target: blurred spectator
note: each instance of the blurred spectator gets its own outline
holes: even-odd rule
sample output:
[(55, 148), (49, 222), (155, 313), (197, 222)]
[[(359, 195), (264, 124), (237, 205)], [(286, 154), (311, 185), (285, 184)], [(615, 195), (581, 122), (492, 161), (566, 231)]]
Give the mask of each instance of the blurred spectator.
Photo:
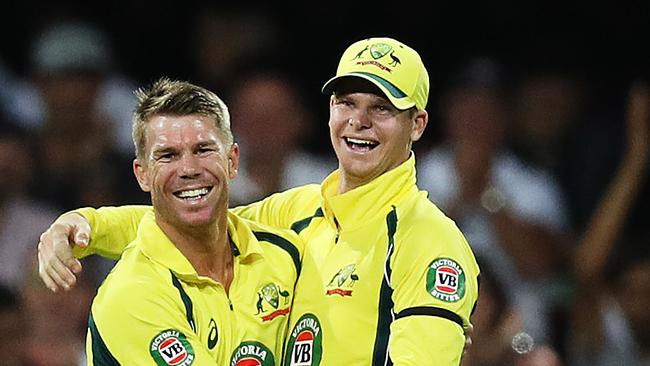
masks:
[(62, 21), (45, 28), (38, 36), (32, 46), (32, 77), (40, 98), (35, 107), (43, 111), (43, 118), (37, 130), (40, 137), (43, 151), (43, 164), (38, 180), (49, 183), (40, 186), (38, 192), (42, 198), (54, 203), (63, 209), (81, 206), (94, 206), (124, 202), (146, 202), (146, 198), (128, 183), (133, 178), (129, 162), (133, 154), (133, 147), (128, 136), (129, 154), (117, 148), (128, 144), (116, 144), (115, 132), (130, 136), (130, 122), (132, 110), (132, 89), (113, 72), (114, 61), (106, 36), (96, 27), (87, 24), (70, 21)]
[(192, 39), (190, 51), (192, 60), (192, 73), (199, 84), (211, 90), (216, 90), (228, 97), (233, 87), (241, 81), (238, 73), (251, 62), (257, 64), (269, 62), (270, 55), (277, 46), (280, 38), (279, 29), (270, 15), (249, 9), (226, 10), (220, 5), (215, 9), (213, 5), (205, 3), (198, 8), (192, 21)]
[[(125, 154), (133, 155), (133, 147), (131, 136), (131, 117), (135, 103), (133, 95), (134, 83), (117, 69), (119, 63), (114, 54), (110, 37), (94, 24), (71, 19), (61, 19), (45, 25), (32, 41), (29, 51), (30, 75), (31, 80), (23, 81), (14, 77), (12, 85), (14, 89), (15, 114), (23, 124), (32, 129), (39, 129), (47, 122), (51, 113), (61, 113), (55, 109), (66, 107), (61, 103), (54, 104), (43, 94), (52, 90), (51, 86), (43, 87), (45, 83), (67, 83), (70, 87), (57, 89), (68, 94), (60, 97), (71, 100), (75, 97), (80, 98), (79, 103), (87, 103), (93, 117), (103, 123), (104, 135), (117, 150)], [(81, 73), (88, 82), (84, 85), (77, 80), (76, 84), (80, 88), (72, 88), (73, 80)]]
[(14, 290), (18, 290), (25, 274), (25, 264), (29, 255), (33, 254), (29, 248), (35, 248), (38, 241), (38, 230), (43, 230), (47, 228), (57, 215), (57, 211), (45, 204), (29, 197), (29, 189), (32, 185), (36, 167), (34, 159), (36, 145), (33, 137), (20, 127), (0, 120), (0, 186), (0, 283)]
[(478, 258), (481, 271), (481, 281), (479, 289), (479, 300), (472, 316), (472, 322), (474, 329), (472, 336), (473, 341), (462, 361), (462, 366), (505, 366), (509, 365), (526, 366), (556, 366), (561, 364), (559, 355), (553, 348), (543, 345), (533, 345), (529, 351), (520, 355), (512, 348), (513, 338), (521, 331), (523, 324), (523, 316), (520, 310), (510, 301), (502, 284), (496, 278), (489, 262), (485, 262)]
[(563, 197), (553, 176), (538, 167), (526, 164), (509, 151), (506, 139), (510, 115), (501, 88), (498, 64), (482, 61), (478, 64), (473, 64), (443, 96), (442, 117), (444, 136), (442, 143), (419, 159), (419, 185), (429, 192), (431, 200), (456, 221), (478, 256), (495, 271), (494, 276), (504, 289), (506, 298), (522, 316), (522, 328), (534, 337), (538, 344), (552, 341), (553, 331), (550, 320), (553, 303), (551, 285), (569, 250), (566, 238), (566, 211)]
[(481, 270), (479, 292), (479, 300), (472, 316), (472, 323), (474, 327), (474, 331), (472, 335), (473, 342), (467, 353), (463, 358), (462, 366), (501, 366), (513, 363), (515, 355), (511, 348), (512, 337), (522, 329), (522, 313), (512, 305), (501, 283), (495, 278), (489, 263), (477, 258)]
[(573, 264), (577, 282), (572, 321), (568, 337), (571, 365), (607, 366), (612, 365), (641, 366), (650, 364), (650, 277), (650, 252), (648, 244), (649, 232), (647, 227), (632, 232), (627, 224), (630, 212), (636, 202), (642, 187), (650, 156), (650, 94), (647, 85), (635, 85), (630, 92), (627, 114), (627, 146), (617, 172), (611, 181), (608, 189), (593, 214), (576, 252)]
[(19, 77), (3, 62), (2, 58), (0, 58), (0, 110), (3, 110), (8, 120), (17, 121), (17, 123), (25, 126), (30, 129), (38, 125), (42, 118), (42, 112), (35, 107), (34, 103), (39, 97), (37, 92), (34, 87), (30, 82)]
[(309, 138), (314, 121), (311, 112), (302, 101), (298, 86), (282, 73), (274, 71), (254, 71), (244, 78), (234, 91), (230, 103), (232, 114), (234, 132), (242, 149), (239, 173), (233, 184), (231, 191), (231, 205), (246, 204), (259, 200), (273, 193), (306, 184), (320, 182), (332, 171), (336, 168), (336, 161), (328, 160), (309, 152), (305, 147), (305, 143)]
[(29, 263), (25, 266), (27, 273), (23, 280), (21, 292), (25, 318), (29, 320), (23, 324), (26, 334), (25, 348), (29, 366), (65, 366), (86, 365), (85, 354), (85, 340), (89, 310), (95, 291), (95, 284), (91, 282), (93, 278), (89, 274), (78, 276), (78, 282), (73, 290), (64, 292), (54, 293), (47, 288), (38, 277), (37, 251), (34, 245), (31, 252)]
[(29, 366), (26, 359), (25, 340), (25, 326), (27, 318), (23, 314), (20, 298), (15, 290), (11, 289), (0, 284), (0, 355), (2, 355), (2, 366)]
[(513, 100), (513, 141), (517, 148), (518, 153), (533, 163), (557, 175), (561, 175), (565, 166), (566, 154), (569, 140), (578, 123), (582, 101), (582, 87), (576, 79), (559, 72), (549, 71), (525, 74), (518, 82)]

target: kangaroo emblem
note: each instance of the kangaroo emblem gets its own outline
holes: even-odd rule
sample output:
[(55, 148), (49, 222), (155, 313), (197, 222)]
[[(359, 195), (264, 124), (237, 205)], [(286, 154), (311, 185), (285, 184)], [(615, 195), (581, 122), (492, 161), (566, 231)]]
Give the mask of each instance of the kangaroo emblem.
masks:
[(391, 66), (397, 66), (397, 64), (401, 64), (401, 63), (400, 59), (396, 56), (394, 55), (394, 51), (392, 51), (389, 56), (390, 56), (392, 60), (389, 64)]
[(352, 60), (361, 58), (362, 54), (367, 50), (368, 50), (369, 47), (367, 46), (358, 53), (357, 54)]

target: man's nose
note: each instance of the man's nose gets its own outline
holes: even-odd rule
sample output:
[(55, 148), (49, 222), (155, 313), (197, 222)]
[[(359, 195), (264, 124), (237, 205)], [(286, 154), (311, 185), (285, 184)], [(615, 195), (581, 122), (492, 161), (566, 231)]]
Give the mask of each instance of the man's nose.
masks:
[(372, 122), (367, 112), (365, 111), (360, 111), (352, 115), (348, 120), (348, 124), (353, 127), (357, 129), (361, 129), (368, 128), (372, 125)]
[(181, 177), (188, 178), (194, 178), (200, 175), (201, 171), (201, 167), (200, 165), (199, 158), (192, 154), (185, 154), (180, 161), (179, 173)]

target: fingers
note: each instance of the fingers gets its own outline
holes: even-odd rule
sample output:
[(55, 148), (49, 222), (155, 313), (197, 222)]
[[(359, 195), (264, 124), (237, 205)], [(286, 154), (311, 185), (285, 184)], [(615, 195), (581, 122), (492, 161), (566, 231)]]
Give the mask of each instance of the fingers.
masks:
[(84, 220), (80, 220), (82, 221), (75, 222), (72, 228), (72, 236), (73, 244), (84, 248), (88, 246), (91, 230), (90, 225)]
[(54, 280), (50, 276), (45, 268), (43, 256), (41, 252), (41, 248), (42, 244), (40, 242), (38, 246), (39, 248), (38, 255), (39, 271), (39, 275), (42, 280), (47, 288), (56, 293), (60, 288)]
[(81, 225), (66, 223), (62, 223), (57, 220), (41, 235), (38, 247), (39, 271), (39, 275), (47, 287), (56, 292), (62, 288), (67, 290), (73, 287), (76, 282), (76, 278), (75, 273), (79, 273), (82, 269), (81, 264), (73, 255), (72, 250), (72, 245), (88, 245), (88, 240), (90, 228)]
[[(38, 254), (39, 266), (39, 275), (45, 284), (51, 291), (56, 292), (62, 289), (69, 290), (76, 281), (76, 277), (58, 260), (50, 255), (44, 254), (42, 243), (39, 243), (39, 250)], [(64, 273), (63, 277), (60, 273)], [(49, 260), (45, 258), (50, 258)]]
[(465, 337), (465, 344), (463, 350), (463, 354), (467, 354), (473, 342), (471, 336), (474, 330), (474, 328), (472, 324), (467, 324), (469, 325), (463, 328), (463, 329)]

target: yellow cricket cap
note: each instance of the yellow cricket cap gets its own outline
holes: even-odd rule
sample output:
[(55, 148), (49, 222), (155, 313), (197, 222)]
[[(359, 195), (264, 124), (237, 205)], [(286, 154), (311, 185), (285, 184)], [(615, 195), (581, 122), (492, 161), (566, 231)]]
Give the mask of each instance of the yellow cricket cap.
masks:
[(337, 69), (336, 76), (327, 81), (322, 88), (322, 93), (329, 94), (334, 91), (336, 83), (343, 78), (352, 77), (358, 77), (368, 80), (379, 88), (397, 109), (404, 110), (415, 106), (421, 110), (425, 109), (428, 100), (429, 88), (429, 79), (427, 71), (418, 53), (413, 49), (396, 40), (389, 38), (369, 38), (354, 43), (345, 50), (341, 58)]

